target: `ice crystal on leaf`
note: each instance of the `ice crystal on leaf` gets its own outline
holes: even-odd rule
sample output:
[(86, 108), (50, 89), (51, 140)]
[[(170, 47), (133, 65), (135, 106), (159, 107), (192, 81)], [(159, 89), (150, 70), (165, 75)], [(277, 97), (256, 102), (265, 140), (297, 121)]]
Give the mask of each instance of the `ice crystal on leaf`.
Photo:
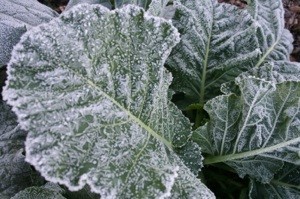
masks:
[(176, 91), (182, 92), (186, 95), (184, 101), (177, 104), (184, 108), (190, 104), (195, 103), (199, 103), (202, 105), (208, 100), (220, 94), (220, 88), (221, 84), (231, 81), (241, 73), (257, 66), (262, 66), (264, 63), (272, 61), (287, 61), (292, 48), (292, 37), (288, 30), (284, 29), (283, 11), (282, 2), (275, 0), (248, 0), (247, 10), (241, 10), (233, 6), (225, 4), (218, 4), (216, 0), (192, 1), (183, 0), (175, 2), (177, 10), (173, 20), (175, 27), (177, 27), (182, 36), (181, 42), (174, 49), (167, 62), (170, 69), (174, 76), (174, 82), (172, 88)]
[[(8, 69), (8, 83), (4, 91), (4, 97), (13, 107), (18, 116), (21, 127), (29, 132), (26, 142), (26, 158), (47, 180), (64, 184), (71, 190), (79, 190), (86, 184), (90, 185), (93, 191), (101, 194), (101, 198), (210, 198), (214, 196), (186, 166), (174, 151), (172, 143), (179, 139), (188, 137), (191, 131), (190, 123), (176, 106), (169, 101), (168, 88), (172, 79), (171, 74), (164, 69), (163, 65), (172, 48), (179, 40), (179, 33), (170, 23), (160, 18), (152, 17), (136, 6), (127, 6), (111, 11), (100, 5), (80, 4), (49, 23), (33, 29), (22, 37), (21, 41), (15, 48)], [(200, 151), (194, 155), (201, 159)]]
[[(94, 197), (111, 198), (214, 198), (213, 194), (197, 177), (202, 176), (208, 186), (217, 187), (216, 197), (224, 193), (229, 198), (244, 197), (245, 191), (239, 188), (248, 186), (248, 196), (254, 198), (260, 197), (273, 198), (280, 197), (295, 198), (299, 195), (300, 135), (300, 64), (288, 61), (292, 45), (292, 37), (284, 27), (282, 2), (277, 0), (248, 0), (246, 9), (239, 9), (229, 4), (219, 4), (217, 0), (136, 0), (90, 0), (86, 1), (74, 0), (68, 5), (71, 9), (49, 23), (32, 29), (22, 37), (21, 41), (14, 49), (12, 58), (8, 65), (8, 80), (3, 92), (4, 98), (12, 107), (17, 116), (20, 127), (28, 132), (26, 143), (26, 159), (49, 181), (65, 185), (72, 191), (83, 189), (83, 195), (87, 195), (86, 190), (96, 192)], [(6, 130), (0, 138), (1, 162), (6, 162), (0, 173), (7, 185), (0, 187), (6, 198), (27, 187), (11, 186), (9, 179), (15, 182), (15, 175), (2, 175), (11, 171), (11, 163), (21, 159), (21, 167), (24, 163), (24, 156), (16, 156), (15, 150), (19, 152), (22, 142)], [(32, 187), (19, 193), (25, 197), (47, 194), (51, 197), (60, 197), (59, 192), (43, 187)], [(233, 188), (228, 189), (228, 172), (237, 174), (242, 178), (246, 175), (250, 180), (240, 180), (241, 184), (233, 182)], [(11, 141), (17, 142), (17, 146), (10, 146)], [(200, 171), (202, 165), (211, 165)], [(178, 108), (182, 108), (189, 121)], [(190, 121), (194, 122), (193, 132)], [(9, 196), (4, 191), (11, 190)], [(70, 194), (76, 196), (81, 191)], [(25, 134), (17, 134), (24, 138)], [(16, 26), (21, 29), (26, 26)], [(7, 152), (7, 146), (12, 152)]]
[(27, 187), (34, 185), (39, 185), (43, 182), (39, 175), (32, 170), (29, 164), (25, 162), (25, 156), (23, 155), (24, 149), (24, 143), (27, 133), (21, 130), (17, 122), (15, 114), (11, 110), (11, 108), (3, 102), (0, 102), (0, 161), (0, 198), (4, 199), (12, 197), (14, 194)]
[(67, 10), (78, 4), (84, 3), (93, 4), (100, 4), (110, 9), (112, 9), (119, 8), (128, 4), (136, 5), (143, 8), (148, 11), (151, 15), (156, 16), (162, 17), (166, 19), (172, 19), (173, 16), (175, 12), (175, 10), (174, 6), (170, 5), (167, 4), (170, 3), (170, 0), (116, 0), (112, 1), (108, 0), (70, 0), (66, 8), (66, 10)]
[(284, 28), (284, 11), (282, 2), (277, 0), (247, 0), (248, 4), (247, 8), (249, 12), (257, 23), (257, 36), (260, 48), (262, 52), (259, 60), (257, 61), (256, 66), (260, 66), (267, 61), (280, 61), (289, 60), (289, 56), (293, 48), (292, 44), (293, 38), (291, 34), (288, 30)]
[(235, 83), (229, 82), (222, 85), (221, 89), (226, 95), (220, 96), (208, 101), (205, 107), (210, 116), (211, 120), (208, 124), (196, 130), (193, 139), (198, 142), (204, 152), (212, 155), (205, 160), (207, 164), (219, 162), (225, 162), (236, 170), (241, 177), (247, 175), (264, 183), (269, 183), (277, 172), (283, 165), (285, 161), (296, 165), (300, 165), (300, 160), (298, 155), (300, 139), (299, 119), (300, 115), (299, 106), (300, 106), (299, 95), (300, 68), (299, 64), (289, 62), (288, 57), (291, 50), (291, 35), (284, 28), (283, 13), (282, 2), (270, 0), (266, 1), (253, 0), (249, 2), (247, 8), (256, 24), (257, 30), (256, 35), (259, 48), (261, 53), (257, 60), (253, 61), (252, 69), (236, 78)]
[(10, 54), (14, 45), (18, 43), (21, 35), (29, 29), (34, 26), (36, 26), (42, 23), (49, 22), (52, 18), (57, 16), (58, 14), (42, 4), (35, 0), (28, 0), (24, 1), (16, 0), (1, 0), (0, 13), (0, 47), (1, 45), (0, 54), (0, 68), (8, 62), (10, 58)]
[(149, 6), (148, 12), (155, 16), (159, 16), (164, 18), (167, 19), (172, 19), (173, 16), (175, 12), (175, 7), (167, 4), (171, 1), (169, 0), (152, 0)]
[(186, 96), (183, 102), (183, 108), (192, 103), (200, 103), (202, 106), (207, 100), (217, 96), (220, 92), (219, 88), (222, 83), (231, 81), (242, 72), (248, 70), (253, 66), (253, 62), (259, 57), (260, 52), (256, 36), (256, 23), (246, 11), (226, 4), (220, 4), (215, 0), (206, 0), (200, 1), (192, 0), (183, 0), (174, 2), (177, 9), (173, 21), (175, 26), (181, 34), (181, 41), (174, 49), (167, 62), (168, 67), (174, 76), (174, 80), (172, 88), (176, 91), (183, 92)]
[(113, 3), (115, 8), (119, 8), (123, 6), (128, 4), (132, 4), (136, 5), (145, 9), (147, 9), (149, 5), (151, 2), (151, 0), (113, 0)]
[(70, 0), (67, 5), (65, 9), (66, 10), (68, 10), (74, 6), (80, 4), (84, 3), (91, 4), (100, 4), (110, 9), (112, 8), (112, 5), (110, 0)]
[(205, 107), (212, 119), (207, 125), (196, 130), (195, 137), (199, 138), (199, 144), (205, 152), (212, 155), (206, 158), (206, 164), (224, 162), (234, 168), (235, 168), (241, 177), (248, 175), (264, 183), (270, 182), (276, 172), (283, 166), (284, 162), (288, 162), (296, 165), (300, 165), (300, 158), (298, 154), (300, 142), (299, 126), (300, 112), (300, 81), (285, 81), (277, 84), (273, 82), (257, 78), (242, 75), (235, 80), (240, 90), (238, 95), (234, 93), (217, 97), (208, 102)]
[(251, 181), (250, 193), (250, 197), (255, 198), (261, 197), (266, 198), (298, 198), (300, 194), (300, 180), (299, 176), (300, 172), (300, 167), (297, 165), (290, 164), (286, 163), (282, 169), (276, 174), (274, 178), (270, 183), (271, 184), (263, 184), (258, 182), (254, 180)]
[(68, 8), (70, 3), (70, 6), (72, 6), (79, 3), (95, 3), (100, 4), (109, 8), (110, 9), (114, 8), (114, 9), (123, 7), (124, 6), (129, 4), (138, 6), (144, 8), (145, 10), (148, 9), (149, 5), (150, 4), (152, 0), (71, 0), (72, 1), (68, 4)]
[(48, 183), (43, 186), (39, 187), (30, 187), (23, 190), (18, 193), (13, 197), (11, 199), (52, 199), (66, 199), (66, 198), (62, 196), (62, 192), (64, 192), (64, 190), (57, 185), (52, 183)]

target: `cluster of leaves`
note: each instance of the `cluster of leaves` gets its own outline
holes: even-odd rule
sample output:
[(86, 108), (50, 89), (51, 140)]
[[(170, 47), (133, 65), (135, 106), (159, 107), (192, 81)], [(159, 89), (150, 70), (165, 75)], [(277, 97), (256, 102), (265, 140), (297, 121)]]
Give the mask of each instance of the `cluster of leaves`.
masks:
[[(122, 0), (110, 1), (106, 0), (76, 1), (70, 1), (64, 13), (60, 16), (33, 0), (23, 4), (16, 0), (4, 0), (5, 7), (0, 9), (0, 28), (3, 35), (11, 35), (12, 39), (0, 53), (1, 65), (6, 64), (12, 53), (8, 66), (8, 79), (2, 95), (6, 102), (1, 102), (0, 129), (0, 174), (2, 181), (0, 185), (0, 198), (77, 198), (99, 198), (98, 193), (103, 198), (213, 198), (217, 196), (262, 198), (299, 198), (300, 191), (300, 64), (289, 62), (289, 55), (292, 49), (292, 36), (284, 27), (282, 2), (277, 0), (248, 0), (246, 8), (242, 10), (232, 5), (218, 3), (217, 0)], [(35, 11), (27, 12), (28, 6), (37, 6)], [(47, 23), (31, 28), (43, 21)], [(29, 28), (18, 43), (20, 36)], [(13, 114), (6, 103), (12, 106)], [(40, 10), (47, 10), (44, 15)]]

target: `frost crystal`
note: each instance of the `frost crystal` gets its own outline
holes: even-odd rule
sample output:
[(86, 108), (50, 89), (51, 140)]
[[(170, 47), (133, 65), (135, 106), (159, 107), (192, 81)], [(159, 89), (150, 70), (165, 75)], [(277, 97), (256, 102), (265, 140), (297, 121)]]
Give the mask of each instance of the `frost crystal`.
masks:
[[(198, 129), (197, 133), (201, 138), (199, 144), (206, 149), (213, 149), (210, 151), (204, 151), (213, 155), (205, 159), (206, 163), (224, 162), (234, 168), (242, 178), (247, 175), (264, 183), (269, 183), (279, 169), (287, 162), (299, 165), (300, 161), (298, 154), (300, 143), (300, 134), (299, 128), (295, 125), (300, 117), (300, 82), (296, 81), (273, 82), (254, 77), (242, 76), (236, 79), (236, 83), (239, 87), (240, 91), (240, 97), (233, 93), (215, 98), (211, 100), (206, 104), (205, 108), (212, 118), (205, 128)], [(270, 77), (271, 72), (270, 70), (266, 76)]]
[(49, 8), (39, 3), (35, 0), (28, 0), (24, 1), (16, 0), (1, 0), (0, 13), (0, 47), (1, 45), (0, 54), (0, 67), (4, 65), (8, 62), (10, 58), (10, 54), (14, 45), (18, 42), (21, 36), (26, 30), (32, 28), (30, 27), (36, 26), (42, 23), (49, 22), (52, 18), (57, 16), (58, 14), (53, 11)]
[(93, 191), (101, 194), (101, 198), (172, 198), (190, 198), (213, 197), (213, 195), (194, 175), (183, 163), (173, 150), (172, 141), (176, 132), (189, 135), (191, 130), (189, 122), (168, 98), (168, 90), (172, 77), (163, 66), (172, 48), (179, 40), (179, 33), (170, 23), (162, 19), (145, 15), (144, 10), (135, 6), (128, 6), (111, 11), (100, 5), (80, 4), (48, 24), (39, 26), (26, 33), (13, 52), (13, 57), (8, 67), (8, 83), (4, 91), (4, 98), (13, 106), (22, 127), (29, 131), (26, 143), (26, 160), (35, 166), (47, 180), (64, 184), (71, 190), (78, 190), (88, 183)]
[(29, 186), (36, 185), (40, 185), (43, 181), (31, 168), (29, 164), (25, 162), (25, 157), (22, 153), (24, 152), (24, 144), (27, 133), (21, 130), (17, 123), (15, 114), (11, 113), (11, 108), (3, 102), (0, 102), (0, 161), (0, 198), (6, 199), (12, 197), (16, 193)]
[(185, 107), (191, 104), (200, 102), (202, 105), (208, 100), (220, 94), (219, 89), (222, 83), (234, 80), (241, 72), (246, 71), (253, 67), (253, 61), (257, 59), (260, 53), (256, 36), (256, 28), (254, 25), (254, 21), (251, 16), (245, 10), (241, 10), (231, 5), (220, 4), (215, 0), (203, 0), (199, 1), (195, 0), (179, 0), (174, 2), (177, 9), (173, 21), (174, 25), (179, 31), (181, 35), (181, 41), (173, 50), (167, 62), (169, 68), (174, 76), (174, 81), (171, 88), (176, 91), (185, 93), (185, 98), (181, 103)]
[(284, 28), (284, 11), (282, 2), (277, 0), (249, 0), (247, 8), (252, 17), (255, 22), (257, 29), (257, 36), (260, 48), (263, 53), (261, 55), (259, 60), (257, 61), (256, 66), (260, 66), (267, 61), (280, 61), (285, 61), (289, 60), (289, 56), (293, 48), (292, 44), (293, 38), (291, 34), (288, 30)]

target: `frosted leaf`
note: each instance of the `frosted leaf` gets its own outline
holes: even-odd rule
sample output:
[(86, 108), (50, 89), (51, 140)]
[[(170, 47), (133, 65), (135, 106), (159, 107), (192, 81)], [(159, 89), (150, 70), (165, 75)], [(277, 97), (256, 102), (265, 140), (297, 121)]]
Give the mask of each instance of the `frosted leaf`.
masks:
[(42, 186), (40, 187), (42, 187), (57, 193), (64, 194), (65, 192), (65, 190), (57, 184), (49, 182), (48, 182)]
[(251, 180), (250, 187), (250, 192), (249, 196), (254, 199), (259, 198), (268, 198), (272, 199), (283, 198), (295, 199), (299, 198), (300, 192), (300, 166), (295, 165), (291, 164), (285, 164), (283, 168), (276, 174), (274, 178), (270, 183), (266, 184), (262, 184), (253, 180)]
[(295, 164), (300, 165), (300, 158), (298, 154), (300, 149), (300, 82), (292, 82), (287, 81), (277, 84), (264, 80), (253, 77), (240, 77), (235, 81), (240, 90), (240, 97), (235, 94), (230, 94), (217, 97), (211, 100), (206, 104), (205, 109), (209, 113), (211, 120), (207, 125), (196, 130), (195, 134), (198, 134), (198, 143), (206, 152), (210, 154), (204, 161), (205, 164), (210, 164), (218, 162), (224, 162), (234, 168), (241, 177), (248, 175), (264, 183), (269, 182), (273, 177), (277, 170), (279, 170), (284, 162), (289, 162)]
[(284, 29), (284, 11), (282, 1), (274, 0), (247, 0), (248, 4), (247, 8), (249, 12), (257, 23), (257, 36), (262, 54), (260, 58), (256, 64), (256, 66), (260, 66), (262, 64), (267, 61), (288, 60), (293, 47), (292, 42), (293, 42), (293, 38), (290, 32), (286, 29)]
[(164, 17), (162, 18), (168, 19), (172, 19), (174, 14), (175, 14), (175, 7), (171, 5), (169, 5), (167, 4), (171, 1), (169, 0), (152, 0), (147, 11), (151, 14), (155, 16)]
[(12, 27), (22, 27), (26, 26), (26, 28), (30, 28), (49, 21), (52, 20), (53, 17), (57, 17), (59, 15), (57, 13), (48, 7), (42, 4), (41, 4), (35, 0), (28, 0), (24, 1), (16, 0), (1, 0), (0, 15), (0, 22), (4, 24), (8, 25)]
[(26, 142), (26, 159), (49, 181), (64, 184), (71, 190), (78, 190), (87, 184), (97, 193), (101, 194), (101, 198), (175, 198), (180, 196), (188, 198), (214, 197), (212, 193), (193, 174), (176, 154), (172, 146), (172, 139), (180, 134), (184, 137), (192, 132), (190, 124), (177, 107), (169, 101), (168, 90), (172, 77), (163, 66), (172, 48), (179, 40), (178, 32), (170, 23), (160, 18), (148, 16), (143, 9), (133, 6), (127, 6), (111, 11), (100, 5), (81, 4), (64, 13), (59, 17), (26, 33), (14, 50), (12, 59), (8, 67), (8, 83), (4, 90), (4, 97), (14, 108), (22, 128), (29, 131)]
[(220, 4), (215, 0), (183, 0), (175, 2), (176, 11), (173, 22), (174, 26), (178, 29), (181, 35), (181, 41), (173, 50), (167, 62), (168, 68), (174, 76), (174, 80), (172, 88), (176, 91), (183, 92), (185, 96), (184, 102), (188, 105), (195, 103), (199, 103), (202, 105), (208, 100), (220, 94), (220, 85), (225, 82), (233, 80), (242, 72), (252, 68), (260, 53), (258, 46), (256, 35), (256, 24), (246, 10), (241, 10), (234, 6), (226, 4)]
[(10, 54), (14, 45), (18, 43), (20, 37), (25, 31), (33, 26), (39, 25), (39, 24), (50, 21), (53, 18), (59, 15), (46, 6), (42, 5), (38, 1), (34, 0), (28, 0), (24, 1), (16, 0), (1, 0), (0, 13), (0, 47), (1, 45), (0, 54), (0, 68), (8, 62), (10, 58)]
[(175, 11), (172, 6), (167, 6), (167, 3), (171, 0), (112, 0), (114, 1), (106, 0), (70, 0), (66, 8), (66, 10), (68, 10), (72, 7), (76, 5), (81, 3), (96, 4), (100, 4), (110, 9), (114, 8), (119, 8), (125, 5), (131, 4), (139, 6), (145, 9), (148, 9), (149, 13), (155, 16), (158, 16), (163, 17), (167, 19), (171, 19)]
[(110, 0), (70, 0), (67, 5), (65, 9), (65, 11), (69, 10), (71, 8), (76, 5), (81, 3), (96, 4), (100, 4), (110, 9), (112, 8), (112, 6)]
[(277, 61), (275, 62), (271, 62), (267, 63), (262, 66), (256, 67), (242, 75), (245, 76), (252, 76), (262, 78), (268, 81), (270, 81), (276, 83), (276, 84), (281, 83), (287, 81), (300, 81), (300, 64), (295, 62), (281, 61)]
[(22, 153), (25, 151), (23, 149), (26, 136), (26, 133), (20, 129), (16, 120), (16, 117), (8, 105), (1, 101), (0, 104), (0, 162), (0, 198), (3, 199), (9, 198), (21, 190), (29, 186), (35, 185), (39, 185), (42, 181), (36, 173), (32, 170), (29, 164), (25, 162), (25, 157)]
[[(247, 72), (241, 74), (240, 77), (246, 78), (250, 76), (263, 79), (267, 81), (270, 81), (277, 84), (282, 83), (286, 81), (300, 81), (300, 64), (295, 62), (283, 61), (278, 61), (274, 62), (269, 62), (264, 64), (264, 65), (256, 67)], [(240, 96), (240, 92), (238, 87), (233, 81), (224, 84), (221, 86), (221, 90), (224, 94), (235, 93)]]
[(151, 0), (114, 0), (112, 1), (113, 3), (113, 7), (115, 8), (119, 8), (125, 5), (132, 4), (136, 5), (145, 9), (148, 9), (149, 5), (151, 2)]
[(202, 162), (201, 147), (200, 149), (199, 145), (194, 142), (189, 142), (179, 150), (178, 149), (177, 153), (187, 167), (189, 167), (192, 172), (193, 172), (195, 176), (198, 176), (199, 170), (200, 172), (201, 167), (203, 167)]
[(67, 199), (61, 195), (57, 189), (50, 188), (46, 186), (42, 186), (44, 187), (30, 187), (23, 190), (18, 193), (13, 197), (10, 199)]
[(0, 47), (1, 45), (0, 54), (0, 68), (2, 68), (9, 61), (13, 47), (19, 41), (22, 34), (26, 32), (26, 28), (24, 27), (19, 27), (15, 28), (7, 25), (0, 22)]

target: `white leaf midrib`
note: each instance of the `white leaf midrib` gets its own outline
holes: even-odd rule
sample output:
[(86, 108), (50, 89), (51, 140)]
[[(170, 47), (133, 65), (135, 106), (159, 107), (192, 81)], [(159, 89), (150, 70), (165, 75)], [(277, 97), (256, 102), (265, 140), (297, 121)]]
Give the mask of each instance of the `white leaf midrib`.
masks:
[(100, 92), (105, 97), (127, 114), (128, 116), (140, 126), (148, 132), (154, 137), (160, 141), (165, 145), (172, 151), (173, 151), (171, 142), (170, 142), (166, 139), (160, 135), (151, 128), (138, 118), (134, 115), (128, 110), (124, 107), (118, 102), (103, 91), (93, 82), (89, 79), (85, 77), (68, 67), (66, 68), (82, 79), (91, 86)]
[(271, 146), (254, 150), (250, 151), (232, 154), (221, 156), (212, 156), (208, 157), (204, 160), (204, 164), (211, 164), (220, 162), (233, 161), (233, 160), (245, 158), (262, 154), (272, 152), (277, 150), (300, 142), (300, 137), (296, 137), (298, 138), (295, 138), (285, 142), (282, 142), (278, 144)]
[(272, 180), (271, 183), (276, 185), (283, 186), (289, 188), (295, 188), (299, 190), (300, 190), (300, 185), (296, 186), (298, 185), (295, 185), (279, 181), (280, 180)]
[[(206, 84), (205, 86), (206, 81), (206, 77), (208, 65), (208, 61), (210, 53), (210, 49), (212, 40), (212, 36), (214, 21), (214, 17), (212, 17), (212, 20), (209, 32), (207, 45), (205, 51), (205, 56), (203, 61), (203, 65), (201, 81), (200, 88), (200, 105), (204, 105), (205, 101), (205, 92)], [(212, 6), (213, 10), (212, 16), (214, 16), (214, 6)]]

